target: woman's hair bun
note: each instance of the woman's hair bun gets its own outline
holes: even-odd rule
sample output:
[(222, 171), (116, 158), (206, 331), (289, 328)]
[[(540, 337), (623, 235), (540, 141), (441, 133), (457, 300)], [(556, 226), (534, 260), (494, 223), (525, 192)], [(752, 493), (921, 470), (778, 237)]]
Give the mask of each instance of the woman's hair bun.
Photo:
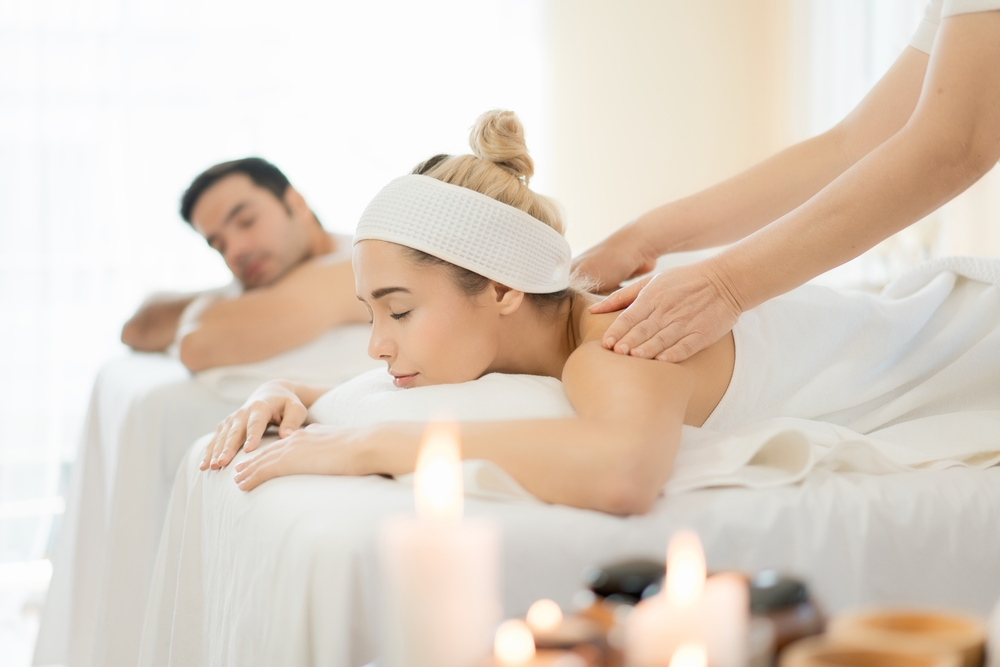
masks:
[(493, 163), (520, 178), (527, 184), (534, 171), (533, 161), (529, 155), (524, 137), (524, 127), (514, 112), (505, 110), (494, 110), (483, 113), (477, 120), (470, 133), (470, 145), (473, 153), (479, 158)]

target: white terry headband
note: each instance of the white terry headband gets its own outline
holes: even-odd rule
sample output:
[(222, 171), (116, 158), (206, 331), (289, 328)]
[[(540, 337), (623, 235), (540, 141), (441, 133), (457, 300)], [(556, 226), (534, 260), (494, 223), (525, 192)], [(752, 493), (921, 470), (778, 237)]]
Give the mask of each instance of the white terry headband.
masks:
[(554, 293), (569, 287), (571, 256), (570, 246), (561, 234), (527, 213), (472, 190), (423, 175), (408, 175), (393, 180), (378, 193), (361, 215), (353, 241), (354, 245), (363, 240), (383, 240), (416, 249), (476, 273), (514, 289), (528, 293)]

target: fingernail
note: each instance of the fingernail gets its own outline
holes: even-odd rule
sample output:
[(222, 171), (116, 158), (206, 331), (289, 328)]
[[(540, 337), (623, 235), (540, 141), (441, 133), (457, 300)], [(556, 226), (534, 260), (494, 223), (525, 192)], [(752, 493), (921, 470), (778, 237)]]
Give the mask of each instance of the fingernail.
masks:
[(608, 337), (604, 339), (603, 343), (605, 347), (609, 349), (613, 349), (616, 341), (613, 337)]
[(644, 358), (644, 352), (641, 350), (633, 350), (632, 352), (632, 356), (639, 358)]
[(615, 351), (621, 354), (629, 354), (629, 350), (630, 351), (628, 346), (624, 344), (620, 344), (615, 347)]
[(245, 467), (246, 463), (247, 462), (243, 461), (236, 465), (234, 469), (238, 472), (239, 472)]

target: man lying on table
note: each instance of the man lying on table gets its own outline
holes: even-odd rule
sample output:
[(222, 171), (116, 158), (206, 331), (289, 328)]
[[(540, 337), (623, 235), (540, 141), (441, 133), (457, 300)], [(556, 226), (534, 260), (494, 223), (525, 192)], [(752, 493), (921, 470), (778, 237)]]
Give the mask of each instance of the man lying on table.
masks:
[(332, 326), (352, 322), (368, 322), (367, 313), (355, 296), (350, 237), (326, 233), (303, 197), (276, 166), (260, 158), (251, 157), (215, 165), (196, 177), (182, 197), (180, 214), (223, 258), (236, 280), (227, 288), (191, 294), (154, 294), (147, 299), (122, 329), (122, 342), (138, 351), (164, 351), (177, 342), (180, 359), (190, 371), (261, 360), (308, 342)]

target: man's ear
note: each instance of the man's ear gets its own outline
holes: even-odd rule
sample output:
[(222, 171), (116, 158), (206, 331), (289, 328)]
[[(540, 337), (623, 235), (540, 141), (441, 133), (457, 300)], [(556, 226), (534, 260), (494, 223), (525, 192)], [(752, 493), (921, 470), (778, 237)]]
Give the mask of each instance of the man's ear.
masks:
[(496, 282), (492, 282), (491, 285), (500, 314), (506, 315), (510, 315), (516, 312), (521, 306), (524, 301), (525, 293), (511, 288)]
[(287, 209), (295, 216), (303, 219), (307, 219), (313, 215), (304, 198), (293, 186), (289, 185), (286, 189), (283, 199), (283, 202)]

